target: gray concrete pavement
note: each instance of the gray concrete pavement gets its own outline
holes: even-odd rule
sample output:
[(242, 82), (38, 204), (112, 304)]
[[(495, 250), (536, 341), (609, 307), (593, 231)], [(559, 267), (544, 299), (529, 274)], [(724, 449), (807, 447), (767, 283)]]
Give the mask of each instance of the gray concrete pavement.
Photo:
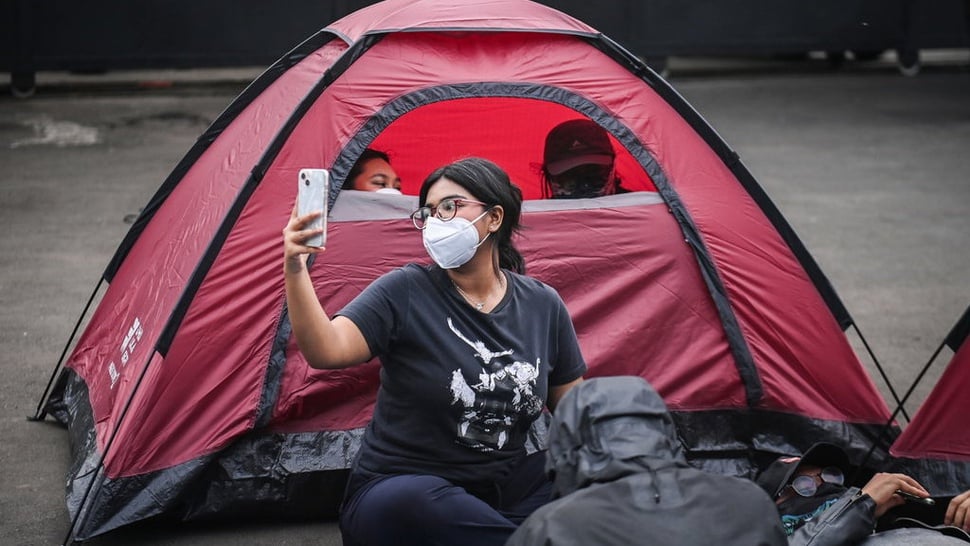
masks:
[[(966, 243), (970, 231), (970, 73), (963, 62), (927, 63), (917, 78), (902, 78), (890, 64), (832, 71), (813, 65), (699, 63), (672, 59), (670, 81), (724, 137), (771, 196), (828, 275), (898, 390), (904, 391), (970, 301), (970, 255)], [(196, 138), (259, 69), (218, 73), (218, 82), (197, 73), (122, 74), (87, 82), (40, 75), (38, 95), (26, 101), (0, 96), (0, 470), (0, 543), (16, 545), (60, 544), (69, 526), (63, 490), (70, 455), (66, 432), (51, 423), (28, 422), (72, 328), (110, 256), (127, 231), (125, 216), (137, 212)], [(332, 522), (233, 523), (209, 525), (164, 523), (134, 526), (89, 542), (102, 545), (139, 544), (175, 545), (340, 544)], [(914, 397), (910, 410), (925, 396), (944, 364), (938, 361)], [(887, 390), (870, 362), (864, 357), (879, 388)]]

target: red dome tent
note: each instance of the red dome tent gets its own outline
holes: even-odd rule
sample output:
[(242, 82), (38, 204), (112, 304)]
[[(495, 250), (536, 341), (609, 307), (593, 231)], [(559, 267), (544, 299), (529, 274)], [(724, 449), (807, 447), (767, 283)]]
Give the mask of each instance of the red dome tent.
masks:
[[(650, 380), (674, 411), (694, 463), (722, 472), (749, 476), (761, 456), (797, 451), (820, 439), (839, 443), (861, 460), (890, 414), (842, 332), (852, 321), (810, 255), (734, 153), (678, 94), (638, 59), (584, 24), (550, 8), (523, 0), (385, 0), (341, 19), (305, 41), (255, 80), (199, 139), (147, 205), (103, 274), (108, 287), (62, 370), (45, 410), (69, 425), (76, 461), (70, 472), (68, 499), (75, 539), (84, 539), (163, 512), (189, 518), (220, 514), (332, 512), (376, 395), (378, 363), (340, 371), (311, 371), (294, 345), (284, 305), (280, 232), (294, 203), (297, 171), (308, 166), (330, 168), (334, 181), (328, 251), (311, 267), (311, 276), (326, 308), (333, 313), (382, 272), (426, 256), (406, 217), (422, 177), (441, 164), (468, 155), (487, 157), (503, 166), (525, 193), (524, 233), (518, 242), (531, 274), (558, 288), (570, 310), (592, 375), (636, 374)], [(619, 155), (617, 169), (631, 193), (591, 200), (542, 201), (538, 171), (544, 135), (555, 123), (588, 117), (609, 131)], [(363, 150), (370, 146), (387, 150), (404, 182), (401, 198), (341, 192), (340, 185)], [(872, 460), (879, 464), (887, 453), (877, 450)]]
[(970, 430), (966, 423), (967, 395), (970, 384), (970, 343), (965, 343), (970, 333), (970, 306), (961, 318), (946, 337), (943, 343), (955, 352), (944, 372), (911, 421), (890, 448), (895, 470), (914, 476), (932, 493), (939, 496), (953, 496), (970, 489)]

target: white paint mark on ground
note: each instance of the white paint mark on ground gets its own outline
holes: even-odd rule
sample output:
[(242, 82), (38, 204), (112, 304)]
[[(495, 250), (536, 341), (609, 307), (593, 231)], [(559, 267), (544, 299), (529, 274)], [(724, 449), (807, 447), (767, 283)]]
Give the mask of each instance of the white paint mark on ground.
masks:
[(45, 116), (24, 121), (23, 124), (33, 129), (34, 136), (12, 142), (10, 148), (16, 148), (30, 146), (47, 146), (66, 147), (94, 145), (100, 143), (100, 135), (97, 128), (84, 126), (70, 121), (58, 121)]

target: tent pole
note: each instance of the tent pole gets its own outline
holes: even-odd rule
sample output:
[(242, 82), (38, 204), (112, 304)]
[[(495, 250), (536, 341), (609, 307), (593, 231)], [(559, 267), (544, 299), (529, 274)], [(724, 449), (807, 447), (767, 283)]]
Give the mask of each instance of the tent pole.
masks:
[[(880, 444), (886, 436), (897, 416), (903, 410), (903, 406), (908, 400), (911, 395), (930, 367), (934, 362), (946, 344), (945, 339), (939, 346), (922, 369), (903, 397), (900, 401), (888, 420), (881, 429), (879, 434), (873, 443), (859, 467), (859, 469), (863, 468), (870, 458), (876, 446)], [(858, 470), (853, 480), (854, 481), (858, 476)]]
[(898, 395), (888, 377), (884, 369), (878, 360), (858, 326), (853, 321), (853, 327), (866, 349), (869, 355), (887, 386), (897, 406), (897, 410), (893, 412), (893, 416), (890, 420), (890, 425), (898, 412), (901, 412), (908, 423), (911, 419), (903, 406), (903, 402)]
[(47, 414), (44, 409), (51, 391), (52, 386), (60, 370), (61, 370), (69, 348), (74, 340), (80, 327), (104, 281), (104, 277), (101, 276), (86, 304), (71, 333), (53, 370), (33, 416), (26, 417), (30, 421), (39, 421), (44, 420)]
[(78, 544), (75, 531), (83, 513), (85, 513), (86, 504), (94, 483), (100, 479), (103, 473), (105, 456), (102, 454), (99, 459), (98, 463), (94, 470), (80, 503), (76, 514), (72, 519), (66, 535), (62, 541), (61, 546), (73, 546)]
[(893, 415), (894, 417), (902, 408), (902, 404), (905, 404), (917, 386), (919, 384), (946, 344), (945, 340), (939, 346), (922, 369), (906, 392)]

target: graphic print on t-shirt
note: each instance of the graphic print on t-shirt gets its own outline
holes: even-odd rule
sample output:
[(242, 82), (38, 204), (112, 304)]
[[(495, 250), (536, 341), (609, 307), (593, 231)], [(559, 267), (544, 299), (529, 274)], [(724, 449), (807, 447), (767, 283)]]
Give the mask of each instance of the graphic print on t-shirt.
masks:
[(533, 364), (513, 359), (513, 349), (492, 351), (481, 341), (473, 341), (456, 328), (450, 316), (446, 322), (450, 330), (462, 341), (474, 349), (476, 358), (481, 360), (482, 371), (478, 377), (478, 383), (469, 385), (460, 368), (453, 370), (450, 389), (453, 396), (452, 405), (461, 404), (463, 412), (458, 424), (458, 443), (482, 451), (500, 450), (508, 441), (510, 432), (520, 418), (534, 416), (541, 411), (542, 399), (533, 392), (539, 373), (540, 358)]

